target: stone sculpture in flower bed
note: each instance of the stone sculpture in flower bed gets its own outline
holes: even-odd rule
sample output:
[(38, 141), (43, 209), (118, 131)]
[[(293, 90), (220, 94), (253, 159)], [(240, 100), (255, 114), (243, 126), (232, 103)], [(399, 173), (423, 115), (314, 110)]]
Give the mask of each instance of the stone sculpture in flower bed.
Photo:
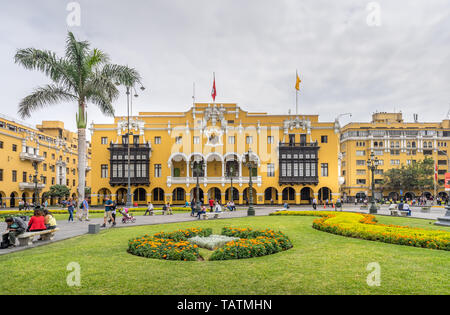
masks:
[(235, 237), (231, 237), (223, 235), (214, 235), (214, 234), (207, 237), (196, 236), (192, 238), (189, 239), (189, 242), (199, 246), (199, 247), (204, 248), (211, 250), (214, 250), (218, 248), (222, 247), (227, 243), (233, 241), (239, 240), (239, 238)]
[(135, 255), (151, 258), (173, 260), (195, 261), (200, 259), (198, 247), (203, 247), (211, 250), (217, 248), (210, 257), (210, 260), (223, 260), (249, 258), (272, 254), (292, 248), (293, 246), (288, 237), (281, 233), (269, 229), (265, 230), (253, 230), (249, 227), (244, 229), (224, 227), (222, 230), (222, 235), (212, 235), (212, 229), (194, 229), (180, 230), (169, 233), (158, 233), (151, 236), (145, 235), (141, 237), (130, 240), (128, 246), (128, 252)]

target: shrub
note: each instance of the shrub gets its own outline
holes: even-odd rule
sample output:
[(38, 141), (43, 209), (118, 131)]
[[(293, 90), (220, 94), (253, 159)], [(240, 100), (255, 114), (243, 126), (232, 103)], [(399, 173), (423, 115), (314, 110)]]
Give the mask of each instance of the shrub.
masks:
[(444, 250), (450, 250), (450, 232), (437, 230), (430, 230), (405, 226), (379, 224), (376, 220), (375, 216), (366, 214), (339, 212), (341, 213), (320, 211), (319, 212), (309, 211), (301, 211), (302, 214), (293, 213), (293, 211), (288, 212), (281, 211), (271, 215), (309, 215), (318, 216), (322, 217), (313, 221), (313, 228), (330, 233), (350, 237), (395, 244)]

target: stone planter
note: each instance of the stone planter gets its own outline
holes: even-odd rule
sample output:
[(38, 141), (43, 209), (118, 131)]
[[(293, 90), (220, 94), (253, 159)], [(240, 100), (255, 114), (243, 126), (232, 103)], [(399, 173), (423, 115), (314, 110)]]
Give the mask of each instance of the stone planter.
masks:
[(363, 210), (367, 210), (368, 208), (368, 206), (364, 205), (360, 206), (360, 209)]

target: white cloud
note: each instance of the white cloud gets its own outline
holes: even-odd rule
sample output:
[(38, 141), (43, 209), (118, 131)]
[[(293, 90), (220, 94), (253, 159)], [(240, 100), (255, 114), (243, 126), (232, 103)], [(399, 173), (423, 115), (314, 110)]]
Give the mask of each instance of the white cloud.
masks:
[[(447, 1), (433, 0), (426, 2), (420, 0), (402, 1), (377, 1), (381, 7), (381, 27), (369, 27), (366, 22), (368, 1), (318, 1), (228, 0), (154, 1), (136, 0), (132, 2), (99, 0), (85, 1), (81, 3), (81, 27), (68, 28), (78, 36), (109, 53), (113, 62), (135, 67), (142, 73), (147, 90), (134, 102), (136, 111), (187, 110), (192, 102), (192, 82), (196, 82), (196, 100), (211, 101), (212, 72), (216, 72), (217, 102), (236, 102), (246, 110), (274, 113), (287, 113), (288, 109), (295, 110), (295, 69), (299, 71), (303, 82), (299, 100), (300, 111), (308, 114), (319, 113), (322, 121), (333, 120), (338, 114), (351, 111), (353, 115), (352, 120), (368, 121), (373, 111), (403, 110), (406, 119), (411, 120), (413, 113), (418, 113), (421, 120), (440, 121), (446, 113), (450, 102), (450, 46), (450, 6)], [(66, 18), (68, 13), (65, 1), (6, 2), (0, 14), (0, 57), (2, 97), (1, 112), (16, 117), (17, 103), (36, 86), (48, 82), (44, 75), (27, 71), (14, 64), (12, 59), (17, 48), (33, 47), (51, 49), (62, 55), (67, 31)], [(48, 110), (38, 112), (27, 122), (35, 124), (44, 119), (62, 119), (68, 128), (75, 129), (75, 105), (64, 104)], [(109, 122), (91, 105), (88, 119), (97, 122)], [(118, 116), (126, 113), (126, 100), (123, 95), (115, 104)]]

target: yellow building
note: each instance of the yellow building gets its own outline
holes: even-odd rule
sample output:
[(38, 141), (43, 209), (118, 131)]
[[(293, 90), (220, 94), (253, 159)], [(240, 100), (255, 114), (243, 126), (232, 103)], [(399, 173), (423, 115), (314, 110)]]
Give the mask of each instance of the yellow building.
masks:
[(388, 190), (378, 184), (382, 181), (384, 172), (391, 168), (396, 168), (421, 160), (427, 157), (432, 158), (438, 166), (438, 179), (436, 193), (444, 196), (448, 195), (444, 190), (444, 177), (448, 167), (447, 149), (450, 139), (450, 120), (433, 123), (418, 122), (416, 114), (413, 122), (405, 122), (401, 113), (374, 113), (370, 123), (349, 123), (341, 129), (341, 148), (342, 160), (341, 171), (345, 181), (341, 187), (343, 197), (352, 201), (356, 198), (365, 198), (371, 196), (371, 173), (367, 167), (367, 161), (372, 151), (376, 157), (380, 160), (381, 164), (375, 172), (375, 198), (384, 197), (399, 200), (403, 198), (413, 199), (423, 194), (429, 196), (434, 195), (434, 189), (423, 191), (394, 191)]
[[(57, 184), (66, 185), (70, 190), (71, 197), (75, 197), (77, 193), (77, 165), (78, 161), (77, 134), (64, 129), (64, 123), (59, 121), (45, 121), (35, 127), (5, 116), (0, 116), (0, 205), (8, 207), (17, 207), (20, 201), (31, 203), (36, 201), (34, 179), (37, 170), (39, 201), (43, 202), (42, 194), (50, 190), (51, 186)], [(90, 167), (87, 167), (86, 184), (90, 186)], [(49, 200), (52, 205), (58, 200)], [(88, 165), (90, 165), (90, 157), (88, 156)]]
[[(182, 204), (195, 198), (197, 175), (200, 185), (200, 198), (206, 202), (210, 197), (225, 203), (232, 198), (236, 203), (245, 204), (249, 197), (249, 170), (245, 165), (244, 154), (251, 150), (251, 159), (257, 167), (252, 172), (254, 204), (310, 203), (313, 198), (335, 200), (339, 197), (338, 171), (339, 125), (335, 122), (319, 122), (318, 115), (272, 115), (246, 112), (235, 104), (216, 104), (196, 103), (187, 112), (142, 112), (136, 117), (130, 117), (131, 134), (127, 136), (128, 128), (127, 117), (116, 117), (112, 124), (92, 124), (92, 170), (95, 180), (92, 184), (92, 204), (101, 204), (107, 195), (120, 204), (126, 202), (128, 175), (128, 143), (130, 143), (130, 172), (133, 201), (142, 204), (151, 201), (157, 205), (166, 202)], [(203, 171), (196, 171), (192, 168), (200, 162), (204, 163)]]

